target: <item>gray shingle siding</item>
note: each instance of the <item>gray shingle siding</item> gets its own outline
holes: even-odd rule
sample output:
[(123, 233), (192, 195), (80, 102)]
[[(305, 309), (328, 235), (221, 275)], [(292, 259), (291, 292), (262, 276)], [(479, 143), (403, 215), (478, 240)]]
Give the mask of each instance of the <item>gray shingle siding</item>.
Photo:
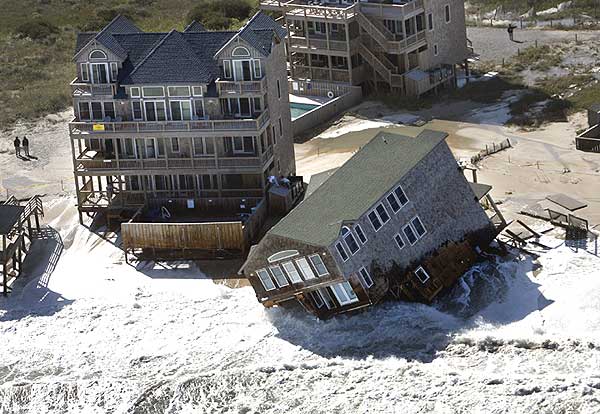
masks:
[[(350, 259), (344, 263), (335, 249), (335, 242), (330, 247), (330, 251), (346, 275), (357, 271), (363, 266), (367, 267), (374, 261), (384, 267), (389, 267), (394, 261), (404, 267), (437, 249), (448, 241), (460, 241), (469, 233), (490, 228), (491, 224), (485, 212), (479, 204), (474, 193), (457, 164), (447, 144), (441, 143), (399, 182), (410, 201), (395, 215), (391, 209), (387, 201), (383, 202), (392, 219), (376, 233), (366, 215), (358, 220), (368, 240), (354, 256), (350, 255)], [(428, 233), (412, 247), (402, 232), (403, 227), (416, 216), (420, 217)], [(397, 233), (401, 234), (406, 245), (401, 251), (397, 246), (393, 238)], [(380, 198), (384, 200), (388, 192)]]

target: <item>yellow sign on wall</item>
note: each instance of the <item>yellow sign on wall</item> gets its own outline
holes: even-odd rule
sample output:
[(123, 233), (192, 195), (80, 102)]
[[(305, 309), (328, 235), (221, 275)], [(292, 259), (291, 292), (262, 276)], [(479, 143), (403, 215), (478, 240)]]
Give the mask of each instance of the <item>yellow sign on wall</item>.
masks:
[(93, 131), (105, 131), (105, 127), (104, 124), (94, 124), (93, 127)]

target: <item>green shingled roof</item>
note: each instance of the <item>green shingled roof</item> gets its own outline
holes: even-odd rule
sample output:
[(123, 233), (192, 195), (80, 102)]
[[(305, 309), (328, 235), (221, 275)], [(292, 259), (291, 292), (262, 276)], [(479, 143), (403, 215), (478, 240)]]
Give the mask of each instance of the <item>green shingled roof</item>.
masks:
[(366, 212), (389, 190), (397, 183), (440, 143), (447, 137), (447, 133), (425, 130), (416, 137), (411, 137), (383, 132), (378, 134), (273, 228), (268, 233), (293, 239), (317, 246), (327, 246), (337, 239), (343, 222), (357, 220)]

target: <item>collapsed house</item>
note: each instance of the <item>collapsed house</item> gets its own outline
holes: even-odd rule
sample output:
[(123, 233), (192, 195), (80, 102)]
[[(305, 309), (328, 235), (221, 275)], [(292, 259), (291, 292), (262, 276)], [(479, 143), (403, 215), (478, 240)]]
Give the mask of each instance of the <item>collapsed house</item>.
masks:
[[(417, 138), (381, 132), (337, 170), (331, 170), (313, 177), (304, 200), (268, 232), (259, 244), (252, 247), (248, 258), (240, 272), (246, 276), (255, 290), (259, 301), (265, 306), (285, 305), (297, 300), (308, 311), (321, 318), (370, 306), (386, 297), (428, 303), (446, 288), (452, 286), (477, 258), (477, 250), (488, 245), (506, 223), (490, 197), (490, 186), (468, 182), (445, 141), (447, 133), (425, 130)], [(485, 210), (479, 202), (484, 199), (493, 205), (493, 210)]]

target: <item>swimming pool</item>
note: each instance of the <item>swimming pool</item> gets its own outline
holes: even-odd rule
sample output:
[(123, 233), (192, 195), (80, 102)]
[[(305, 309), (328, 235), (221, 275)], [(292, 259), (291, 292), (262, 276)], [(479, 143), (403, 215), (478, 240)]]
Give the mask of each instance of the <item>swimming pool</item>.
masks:
[(296, 103), (292, 102), (291, 104), (290, 102), (291, 114), (291, 119), (295, 119), (312, 110), (313, 109), (318, 107), (319, 105), (310, 104)]

